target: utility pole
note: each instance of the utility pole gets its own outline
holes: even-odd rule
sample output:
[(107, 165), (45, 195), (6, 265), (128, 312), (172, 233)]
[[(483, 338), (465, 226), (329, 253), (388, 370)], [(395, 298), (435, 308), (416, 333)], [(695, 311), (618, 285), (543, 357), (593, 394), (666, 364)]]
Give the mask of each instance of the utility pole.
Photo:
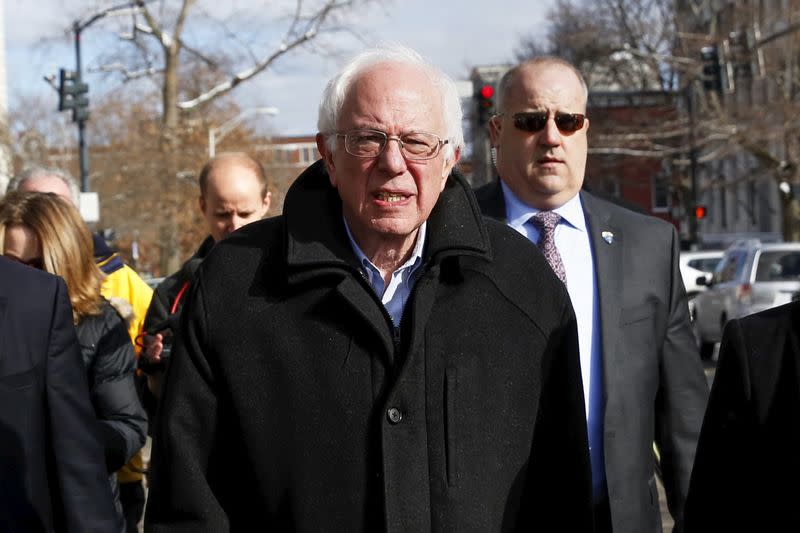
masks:
[(110, 7), (94, 15), (84, 22), (77, 20), (73, 22), (74, 41), (76, 60), (76, 70), (72, 72), (61, 69), (59, 92), (59, 111), (72, 110), (73, 114), (73, 121), (78, 124), (81, 192), (89, 192), (88, 148), (85, 137), (86, 131), (86, 123), (89, 117), (88, 86), (82, 79), (82, 66), (81, 39), (82, 31), (98, 20), (109, 15), (119, 15), (138, 12), (138, 2), (130, 1), (123, 4)]
[(694, 83), (690, 80), (685, 89), (685, 97), (687, 109), (688, 119), (689, 153), (690, 187), (689, 209), (687, 214), (689, 225), (689, 243), (692, 248), (696, 248), (698, 244), (698, 221), (696, 213), (696, 208), (698, 201), (697, 157), (696, 138), (695, 140), (696, 121), (693, 98), (693, 87)]
[[(73, 116), (77, 120), (78, 126), (79, 144), (80, 174), (81, 192), (89, 192), (88, 176), (89, 174), (88, 165), (88, 149), (85, 138), (86, 128), (86, 122), (88, 119), (88, 97), (87, 99), (84, 114), (77, 109), (75, 109)], [(75, 41), (76, 63), (76, 75), (77, 83), (82, 83), (81, 35), (83, 28), (77, 20), (74, 24)], [(86, 88), (88, 92), (88, 84)]]

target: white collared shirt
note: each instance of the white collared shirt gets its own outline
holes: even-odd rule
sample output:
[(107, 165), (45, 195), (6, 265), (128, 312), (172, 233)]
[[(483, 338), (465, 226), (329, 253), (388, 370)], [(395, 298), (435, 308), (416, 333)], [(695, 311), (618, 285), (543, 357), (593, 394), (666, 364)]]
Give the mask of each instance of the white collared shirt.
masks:
[(368, 259), (356, 242), (345, 219), (344, 221), (345, 228), (352, 248), (362, 266), (361, 271), (379, 298), (389, 314), (395, 327), (399, 327), (404, 309), (417, 278), (416, 273), (422, 263), (422, 254), (426, 238), (427, 220), (419, 227), (414, 248), (410, 257), (405, 263), (392, 273), (388, 286), (384, 286), (384, 281), (379, 269)]

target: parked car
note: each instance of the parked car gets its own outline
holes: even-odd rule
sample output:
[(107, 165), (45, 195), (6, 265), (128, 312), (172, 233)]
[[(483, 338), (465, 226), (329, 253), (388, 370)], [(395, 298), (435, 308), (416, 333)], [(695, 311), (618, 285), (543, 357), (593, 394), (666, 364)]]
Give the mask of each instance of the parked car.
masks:
[(702, 357), (710, 359), (715, 343), (720, 341), (723, 329), (728, 320), (741, 317), (790, 302), (794, 293), (800, 290), (800, 242), (778, 243), (763, 243), (757, 240), (736, 241), (725, 253), (709, 281), (703, 276), (697, 278), (696, 282), (701, 285), (705, 284), (709, 290), (698, 293), (693, 303), (694, 325)]
[(696, 280), (700, 277), (705, 277), (708, 281), (725, 253), (723, 250), (706, 250), (704, 251), (686, 251), (680, 253), (679, 263), (680, 271), (688, 297), (691, 299), (698, 293), (706, 289), (706, 285), (699, 285)]

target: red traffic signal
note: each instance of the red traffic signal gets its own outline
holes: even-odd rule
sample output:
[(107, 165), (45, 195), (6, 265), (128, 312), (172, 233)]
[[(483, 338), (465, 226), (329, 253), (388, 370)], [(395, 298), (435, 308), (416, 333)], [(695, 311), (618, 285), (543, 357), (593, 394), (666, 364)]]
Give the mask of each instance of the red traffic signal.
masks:
[(489, 84), (484, 84), (478, 87), (477, 86), (474, 96), (477, 114), (477, 121), (479, 125), (485, 125), (494, 113), (494, 106), (493, 97), (495, 93), (495, 89), (493, 85)]
[(694, 213), (696, 220), (700, 220), (705, 218), (707, 214), (707, 209), (705, 205), (696, 205), (694, 208)]

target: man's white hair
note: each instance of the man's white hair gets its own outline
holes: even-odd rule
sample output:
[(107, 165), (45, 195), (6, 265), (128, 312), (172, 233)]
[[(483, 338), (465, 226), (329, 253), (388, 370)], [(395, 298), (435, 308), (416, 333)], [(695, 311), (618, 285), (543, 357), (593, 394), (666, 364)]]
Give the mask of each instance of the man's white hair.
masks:
[(26, 169), (22, 172), (11, 179), (8, 185), (7, 191), (19, 190), (25, 182), (32, 182), (43, 178), (56, 177), (65, 183), (69, 189), (72, 202), (76, 207), (80, 205), (80, 189), (76, 180), (68, 173), (60, 169), (52, 167), (34, 166)]
[(441, 94), (443, 118), (445, 129), (445, 136), (448, 141), (444, 148), (445, 160), (449, 161), (454, 159), (456, 149), (463, 149), (464, 143), (462, 124), (462, 110), (457, 88), (453, 80), (440, 70), (424, 60), (415, 50), (399, 45), (390, 45), (384, 47), (369, 49), (355, 56), (329, 81), (323, 93), (319, 108), (318, 127), (319, 132), (326, 136), (326, 145), (331, 151), (336, 148), (337, 135), (330, 135), (337, 131), (336, 126), (345, 99), (352, 85), (364, 71), (375, 65), (382, 63), (399, 63), (418, 67), (430, 77), (431, 81)]

